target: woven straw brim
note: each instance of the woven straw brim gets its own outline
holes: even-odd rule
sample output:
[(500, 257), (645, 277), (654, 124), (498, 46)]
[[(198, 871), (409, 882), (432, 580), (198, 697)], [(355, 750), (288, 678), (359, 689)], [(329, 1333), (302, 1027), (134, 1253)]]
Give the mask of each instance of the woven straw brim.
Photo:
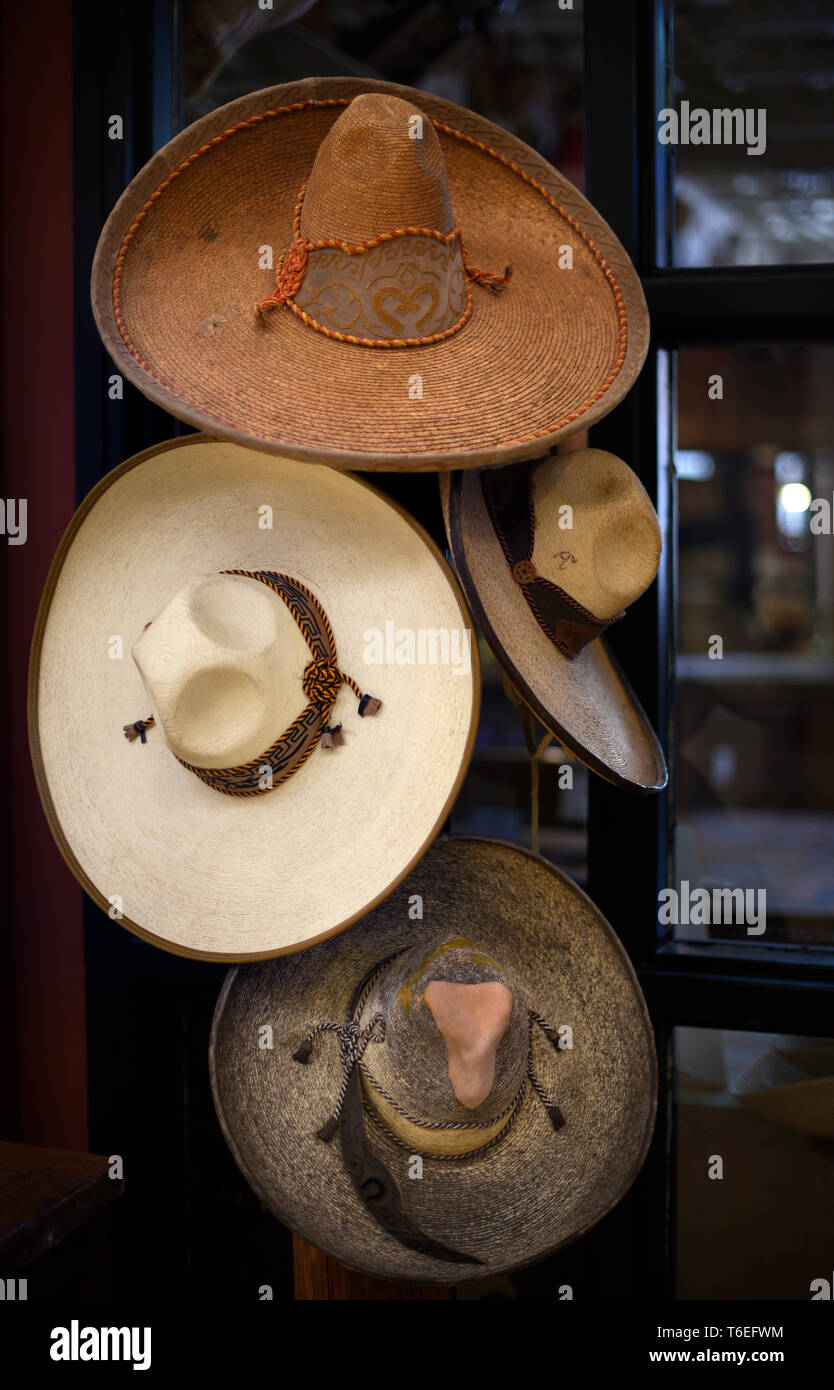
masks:
[[(248, 1181), (274, 1214), (324, 1251), (355, 1269), (398, 1279), (453, 1283), (533, 1262), (586, 1232), (626, 1193), (642, 1163), (650, 1140), (656, 1103), (656, 1060), (650, 1023), (633, 971), (614, 933), (590, 900), (562, 872), (535, 856), (494, 840), (454, 838), (439, 840), (389, 899), (338, 941), (297, 957), (231, 971), (218, 1000), (209, 1048), (214, 1101), (228, 1144)], [(368, 970), (402, 947), (434, 942), (441, 930), (481, 945), (549, 1022), (573, 1027), (573, 1047), (556, 1053), (541, 1037), (534, 1046), (540, 1080), (561, 1106), (566, 1124), (556, 1133), (538, 1099), (529, 1092), (514, 1124), (493, 1150), (463, 1163), (425, 1159), (422, 1180), (408, 1180), (408, 1154), (369, 1121), (371, 1145), (397, 1179), (408, 1214), (431, 1237), (481, 1260), (481, 1265), (451, 1265), (404, 1248), (367, 1214), (342, 1166), (339, 1136), (326, 1145), (314, 1133), (331, 1112), (341, 1077), (336, 1040), (325, 1034), (307, 1066), (292, 1061), (292, 1052), (313, 1022), (344, 1021), (354, 989)], [(409, 895), (423, 896), (424, 920), (409, 921)], [(258, 1048), (258, 1028), (267, 1023), (273, 1026), (273, 1050)]]
[[(469, 111), (411, 88), (354, 78), (325, 78), (270, 88), (224, 106), (179, 134), (135, 177), (107, 221), (95, 257), (91, 295), (99, 332), (120, 370), (162, 408), (204, 430), (288, 456), (355, 470), (466, 467), (527, 457), (611, 411), (635, 381), (648, 347), (648, 317), (637, 274), (611, 230), (576, 189), (528, 146)], [(287, 308), (272, 311), (262, 327), (254, 306), (274, 289), (274, 272), (258, 267), (258, 248), (270, 244), (276, 258), (291, 240), (293, 208), (322, 140), (344, 108), (340, 105), (284, 110), (297, 102), (342, 101), (361, 92), (391, 92), (460, 134), (439, 133), (448, 173), (452, 208), (473, 265), (500, 273), (511, 263), (513, 280), (500, 295), (474, 285), (474, 311), (464, 329), (442, 342), (423, 347), (371, 348), (336, 342), (304, 324)], [(573, 269), (559, 269), (560, 247), (573, 250)], [(422, 378), (422, 398), (408, 394), (417, 374)], [(114, 277), (118, 267), (119, 314), (114, 311)]]
[(635, 694), (602, 638), (589, 643), (574, 661), (563, 656), (541, 629), (507, 564), (484, 499), (480, 480), (476, 474), (457, 474), (447, 486), (440, 481), (450, 549), (459, 578), (475, 618), (494, 653), (527, 705), (552, 735), (594, 771), (615, 784), (645, 793), (661, 791), (669, 777), (660, 743)]
[[(36, 775), (50, 825), (67, 862), (85, 889), (105, 910), (117, 896), (125, 925), (172, 952), (227, 960), (255, 958), (297, 949), (349, 925), (398, 883), (441, 826), (469, 762), (478, 713), (479, 673), (474, 642), (469, 673), (454, 664), (366, 665), (366, 631), (394, 622), (397, 629), (461, 631), (470, 621), (450, 572), (436, 548), (410, 518), (365, 483), (335, 470), (273, 459), (250, 449), (196, 436), (160, 445), (116, 468), (91, 493), (70, 524), (50, 573), (37, 622), (30, 673), (30, 738)], [(334, 631), (339, 665), (384, 703), (377, 717), (358, 719), (355, 696), (344, 686), (337, 697), (333, 722), (343, 721), (344, 747), (314, 753), (290, 779), (266, 794), (238, 799), (211, 789), (178, 763), (155, 727), (144, 744), (126, 742), (121, 726), (149, 714), (147, 692), (129, 652), (134, 641), (189, 579), (230, 567), (278, 569), (309, 587), (322, 604)], [(259, 529), (259, 508), (273, 507), (273, 530)], [(122, 637), (124, 657), (109, 660), (112, 637)], [(298, 714), (306, 704), (298, 671)]]

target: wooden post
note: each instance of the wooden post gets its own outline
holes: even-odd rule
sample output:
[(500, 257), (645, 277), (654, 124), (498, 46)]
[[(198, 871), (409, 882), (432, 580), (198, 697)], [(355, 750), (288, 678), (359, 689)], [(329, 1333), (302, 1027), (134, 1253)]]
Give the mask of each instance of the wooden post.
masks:
[(454, 1290), (446, 1286), (384, 1280), (355, 1272), (340, 1264), (294, 1233), (293, 1238), (294, 1300), (369, 1300), (451, 1300), (454, 1296)]

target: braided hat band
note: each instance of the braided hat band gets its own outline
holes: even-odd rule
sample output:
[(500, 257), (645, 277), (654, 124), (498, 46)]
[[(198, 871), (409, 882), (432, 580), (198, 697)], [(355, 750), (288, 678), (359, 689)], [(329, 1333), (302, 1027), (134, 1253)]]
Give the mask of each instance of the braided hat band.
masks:
[[(177, 761), (212, 789), (234, 796), (254, 796), (273, 789), (296, 772), (320, 743), (325, 750), (340, 746), (344, 743), (340, 724), (331, 727), (330, 718), (341, 684), (347, 684), (357, 696), (359, 716), (375, 715), (381, 707), (381, 701), (362, 691), (354, 680), (338, 668), (334, 635), (323, 607), (308, 588), (288, 575), (268, 570), (228, 569), (218, 573), (256, 580), (266, 585), (282, 599), (310, 648), (312, 658), (302, 673), (302, 687), (309, 702), (291, 725), (260, 755), (244, 764), (227, 769), (209, 769), (196, 766), (177, 756)], [(132, 742), (138, 739), (145, 744), (147, 731), (155, 725), (153, 715), (124, 726), (125, 737)]]

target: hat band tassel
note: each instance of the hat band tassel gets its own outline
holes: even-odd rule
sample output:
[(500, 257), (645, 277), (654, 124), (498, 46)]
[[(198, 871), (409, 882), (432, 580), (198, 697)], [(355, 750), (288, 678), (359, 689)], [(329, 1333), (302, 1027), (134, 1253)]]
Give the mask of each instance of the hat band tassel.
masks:
[(328, 1143), (339, 1127), (345, 1099), (353, 1072), (363, 1056), (370, 1042), (381, 1043), (385, 1038), (385, 1021), (383, 1015), (378, 1012), (364, 1029), (360, 1029), (359, 1022), (354, 1018), (341, 1025), (329, 1023), (316, 1025), (305, 1038), (293, 1054), (294, 1060), (304, 1063), (311, 1057), (313, 1041), (318, 1033), (325, 1031), (335, 1032), (339, 1038), (340, 1060), (343, 1075), (338, 1095), (331, 1117), (316, 1131), (316, 1137)]
[(557, 1052), (561, 1051), (559, 1033), (543, 1017), (534, 1010), (529, 1010), (531, 1021), (536, 1024), (541, 1031)]
[(141, 719), (129, 724), (123, 726), (123, 731), (127, 740), (132, 743), (138, 738), (143, 744), (147, 742), (146, 735), (146, 731), (155, 725), (155, 718), (151, 715), (145, 719)]
[(308, 243), (299, 233), (294, 238), (288, 249), (280, 258), (276, 273), (276, 287), (274, 293), (261, 300), (256, 306), (258, 314), (263, 321), (265, 312), (275, 307), (279, 307), (293, 299), (301, 287), (307, 267)]
[(529, 1011), (530, 1025), (530, 1038), (528, 1051), (527, 1078), (532, 1089), (545, 1109), (555, 1132), (565, 1125), (564, 1115), (559, 1105), (546, 1091), (539, 1081), (534, 1064), (532, 1033), (533, 1023), (537, 1026), (547, 1039), (555, 1051), (560, 1052), (559, 1037), (557, 1031), (539, 1014), (532, 1007)]
[(565, 1118), (558, 1103), (548, 1095), (537, 1078), (534, 1068), (530, 1065), (527, 1072), (529, 1083), (546, 1111), (553, 1127), (557, 1131), (565, 1125)]

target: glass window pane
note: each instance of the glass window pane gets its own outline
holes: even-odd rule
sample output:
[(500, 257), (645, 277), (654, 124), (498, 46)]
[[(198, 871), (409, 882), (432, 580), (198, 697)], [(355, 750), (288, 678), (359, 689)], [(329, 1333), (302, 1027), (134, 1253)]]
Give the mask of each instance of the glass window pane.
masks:
[(219, 7), (215, 0), (185, 0), (183, 52), (183, 125), (227, 102), (261, 88), (314, 75), (362, 75), (418, 87), (473, 109), (510, 130), (536, 148), (580, 188), (584, 185), (583, 35), (581, 0), (565, 10), (552, 0), (476, 0), (464, 7), (437, 3), (417, 7), (409, 0), (275, 0), (271, 10), (261, 9), (250, 0), (233, 0)]
[(676, 895), (660, 915), (678, 939), (737, 939), (753, 944), (796, 943), (834, 946), (834, 756), (830, 731), (834, 667), (834, 541), (831, 530), (834, 495), (834, 348), (827, 345), (690, 349), (678, 353), (677, 453), (679, 536)]
[(834, 11), (829, 0), (805, 0), (799, 8), (768, 0), (735, 0), (717, 5), (713, 0), (672, 0), (673, 69), (668, 99), (679, 120), (676, 143), (668, 145), (674, 171), (673, 264), (680, 266), (754, 265), (830, 261), (834, 256)]
[(834, 1202), (834, 1046), (832, 1040), (681, 1027), (675, 1030), (675, 1215), (677, 1262), (677, 1299), (806, 1300), (831, 1297)]

